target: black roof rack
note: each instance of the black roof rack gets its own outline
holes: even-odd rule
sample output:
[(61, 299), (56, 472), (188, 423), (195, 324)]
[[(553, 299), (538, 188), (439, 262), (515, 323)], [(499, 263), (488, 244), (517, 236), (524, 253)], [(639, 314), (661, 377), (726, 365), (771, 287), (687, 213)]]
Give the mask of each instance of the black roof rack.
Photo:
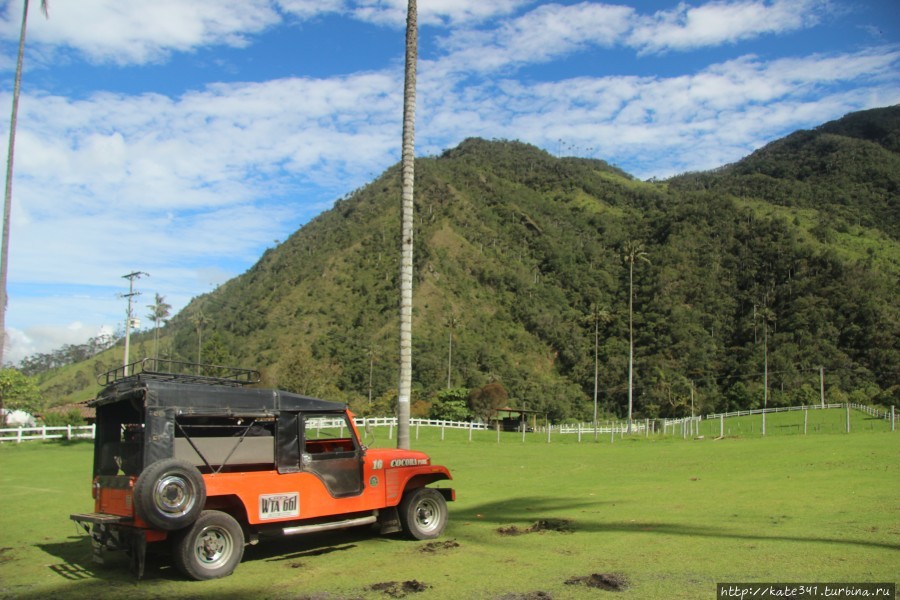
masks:
[(144, 358), (144, 359), (116, 368), (98, 376), (98, 384), (106, 386), (128, 380), (155, 380), (208, 385), (221, 385), (235, 387), (259, 383), (262, 376), (258, 371), (217, 365), (194, 363), (164, 359)]

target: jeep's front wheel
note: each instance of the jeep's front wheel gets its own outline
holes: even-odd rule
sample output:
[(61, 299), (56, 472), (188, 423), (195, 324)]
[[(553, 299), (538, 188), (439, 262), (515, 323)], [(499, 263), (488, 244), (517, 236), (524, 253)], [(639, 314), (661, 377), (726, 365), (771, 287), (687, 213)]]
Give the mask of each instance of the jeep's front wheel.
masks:
[(423, 487), (407, 491), (402, 500), (399, 507), (399, 516), (404, 533), (412, 539), (419, 540), (433, 539), (439, 537), (446, 526), (449, 517), (446, 501), (439, 491), (429, 488)]
[(142, 472), (135, 483), (134, 492), (135, 509), (138, 515), (146, 522), (160, 529), (171, 531), (186, 527), (196, 519), (204, 507), (206, 496), (205, 485), (201, 474), (197, 468), (187, 462), (173, 459), (167, 459), (153, 463)]
[(244, 550), (244, 535), (240, 524), (228, 514), (220, 511), (209, 510), (202, 512), (197, 520), (189, 527), (176, 533), (173, 540), (173, 561), (176, 568), (185, 575), (195, 580), (206, 580), (224, 577), (230, 575), (241, 561)]

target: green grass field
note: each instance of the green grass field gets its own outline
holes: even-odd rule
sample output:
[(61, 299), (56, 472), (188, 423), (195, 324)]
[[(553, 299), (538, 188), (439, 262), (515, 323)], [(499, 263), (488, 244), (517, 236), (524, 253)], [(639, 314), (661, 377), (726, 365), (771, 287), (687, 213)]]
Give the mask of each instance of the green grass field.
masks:
[[(498, 445), (496, 433), (457, 430), (421, 429), (415, 445), (452, 470), (458, 501), (450, 506), (452, 520), (440, 543), (410, 542), (364, 530), (264, 541), (246, 551), (244, 561), (230, 578), (206, 582), (184, 581), (163, 556), (151, 559), (145, 579), (137, 582), (128, 571), (126, 557), (118, 556), (102, 567), (91, 562), (90, 542), (67, 517), (72, 512), (90, 511), (90, 442), (0, 445), (0, 475), (5, 505), (0, 514), (0, 598), (117, 598), (224, 597), (338, 599), (363, 598), (483, 598), (512, 600), (538, 598), (715, 598), (717, 582), (896, 582), (900, 573), (900, 433), (855, 426), (853, 434), (831, 433), (824, 427), (816, 435), (750, 435), (716, 440), (705, 430), (700, 440), (658, 436), (577, 441), (575, 435), (557, 436), (548, 445), (545, 434), (504, 434)], [(624, 589), (615, 594), (585, 585), (595, 573)], [(782, 415), (769, 415), (768, 431), (788, 423)], [(376, 430), (381, 445), (393, 445), (385, 430)]]

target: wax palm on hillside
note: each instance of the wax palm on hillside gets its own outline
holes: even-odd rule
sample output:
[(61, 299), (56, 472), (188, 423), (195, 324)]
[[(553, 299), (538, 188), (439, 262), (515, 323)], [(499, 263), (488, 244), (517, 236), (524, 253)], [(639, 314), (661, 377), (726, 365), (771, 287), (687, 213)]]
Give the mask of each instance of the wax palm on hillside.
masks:
[[(25, 39), (26, 35), (29, 0), (24, 0), (16, 69), (14, 82), (9, 139), (4, 206), (3, 215), (2, 240), (0, 252), (0, 365), (3, 364), (4, 353), (6, 340), (5, 315), (8, 302), (7, 291), (8, 269), (8, 260), (12, 195), (12, 183), (14, 156), (15, 136), (17, 125), (18, 103), (21, 84)], [(49, 17), (48, 12), (47, 0), (41, 0), (41, 10), (45, 17)], [(0, 407), (2, 407), (2, 398), (0, 398)]]

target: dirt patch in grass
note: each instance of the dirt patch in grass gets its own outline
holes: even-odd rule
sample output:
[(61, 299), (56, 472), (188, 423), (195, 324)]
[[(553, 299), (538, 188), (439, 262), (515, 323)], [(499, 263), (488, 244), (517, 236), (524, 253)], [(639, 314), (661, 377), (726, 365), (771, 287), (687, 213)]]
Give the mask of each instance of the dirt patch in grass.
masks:
[(13, 548), (9, 547), (0, 548), (0, 563), (4, 563), (13, 559), (12, 552)]
[(515, 593), (505, 594), (496, 600), (553, 600), (553, 596), (549, 592), (541, 591), (535, 591), (521, 594), (519, 593)]
[(523, 535), (529, 533), (539, 533), (547, 531), (552, 531), (564, 533), (572, 533), (571, 521), (564, 519), (540, 519), (531, 526), (523, 529), (513, 525), (499, 528), (497, 531), (500, 535), (509, 536)]
[(420, 548), (420, 552), (425, 553), (435, 553), (459, 547), (461, 545), (455, 540), (449, 540), (445, 541), (430, 542)]
[(581, 585), (592, 588), (602, 589), (608, 591), (622, 591), (628, 588), (628, 582), (626, 577), (621, 574), (614, 574), (597, 573), (586, 576), (573, 577), (564, 582), (567, 585)]
[(400, 582), (385, 582), (374, 584), (368, 589), (382, 593), (393, 598), (404, 598), (409, 594), (423, 592), (429, 588), (428, 584), (414, 580)]

